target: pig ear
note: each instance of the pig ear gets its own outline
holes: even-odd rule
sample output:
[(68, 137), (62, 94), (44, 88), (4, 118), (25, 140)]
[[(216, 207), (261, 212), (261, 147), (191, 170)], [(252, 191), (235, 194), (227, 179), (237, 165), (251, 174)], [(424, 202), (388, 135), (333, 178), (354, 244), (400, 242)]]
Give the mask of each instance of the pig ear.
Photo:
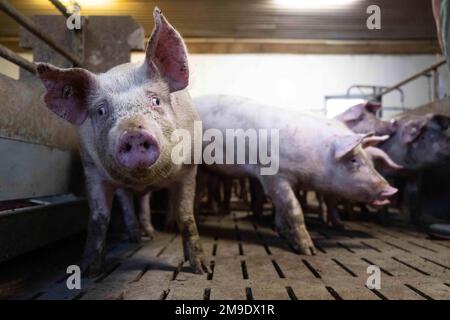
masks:
[(375, 114), (380, 110), (381, 106), (381, 104), (377, 102), (368, 101), (365, 105), (365, 109), (369, 112)]
[(361, 144), (364, 137), (365, 136), (357, 134), (353, 134), (351, 135), (337, 137), (333, 144), (334, 156), (336, 160), (339, 160), (353, 153), (353, 150), (359, 146)]
[(365, 136), (362, 141), (362, 144), (363, 148), (366, 148), (375, 146), (382, 142), (387, 141), (385, 140), (389, 139), (389, 135), (379, 136), (375, 136), (371, 135), (369, 136)]
[(440, 130), (445, 131), (449, 128), (450, 124), (450, 117), (449, 117), (442, 115), (433, 114), (428, 116), (431, 123), (435, 123), (440, 129)]
[(89, 91), (95, 80), (95, 76), (85, 69), (77, 68), (62, 69), (46, 63), (37, 63), (37, 75), (44, 85), (47, 91), (44, 99), (49, 109), (65, 120), (75, 125), (81, 125), (87, 117), (88, 113), (86, 102)]
[(357, 119), (362, 115), (365, 105), (363, 104), (359, 104), (354, 106), (353, 106), (348, 109), (342, 113), (336, 116), (337, 119), (343, 122), (345, 122), (352, 121)]
[(403, 167), (394, 162), (384, 151), (378, 148), (374, 147), (369, 147), (365, 150), (374, 163), (376, 168), (381, 167), (388, 168), (394, 170), (401, 170), (404, 168)]
[(410, 121), (406, 124), (401, 132), (401, 141), (406, 144), (408, 144), (412, 142), (419, 137), (423, 130), (426, 125), (427, 121), (421, 120), (415, 121)]
[(166, 81), (169, 86), (170, 92), (181, 90), (187, 87), (189, 80), (189, 72), (187, 54), (187, 49), (181, 36), (169, 23), (158, 8), (154, 8), (154, 14), (155, 26), (146, 48), (146, 63), (150, 68), (150, 72), (158, 72), (161, 77)]

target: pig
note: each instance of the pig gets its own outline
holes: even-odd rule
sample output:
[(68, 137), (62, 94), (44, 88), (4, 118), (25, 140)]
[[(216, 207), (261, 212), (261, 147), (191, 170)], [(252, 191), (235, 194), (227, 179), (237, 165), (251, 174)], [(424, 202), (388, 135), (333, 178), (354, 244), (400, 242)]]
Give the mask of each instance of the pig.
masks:
[[(390, 172), (403, 170), (403, 167), (397, 164), (382, 150), (376, 147), (372, 146), (365, 149), (365, 150), (372, 165), (378, 172), (383, 171), (381, 172), (392, 171)], [(325, 222), (335, 228), (340, 229), (344, 229), (345, 227), (339, 215), (338, 208), (338, 203), (342, 201), (333, 196), (328, 195), (324, 195), (323, 198), (326, 205), (326, 218), (322, 217)], [(345, 207), (348, 214), (353, 214), (353, 205), (351, 201), (345, 201)], [(376, 207), (380, 207), (389, 204), (389, 200), (386, 199), (385, 201), (376, 205)], [(385, 135), (383, 139), (387, 140), (389, 137)]]
[(374, 102), (367, 101), (367, 102), (356, 105), (351, 107), (344, 112), (334, 117), (338, 120), (346, 124), (353, 132), (365, 134), (370, 132), (374, 132), (377, 135), (381, 136), (393, 134), (397, 128), (397, 123), (395, 120), (389, 121), (383, 121), (376, 116), (376, 114), (381, 108), (381, 104)]
[(398, 127), (394, 135), (380, 146), (395, 162), (408, 169), (412, 170), (416, 170), (447, 163), (450, 159), (450, 137), (446, 132), (450, 125), (450, 117), (430, 113), (424, 116), (412, 115), (405, 115), (396, 119)]
[[(372, 132), (376, 135), (381, 136), (390, 135), (394, 133), (397, 127), (396, 121), (392, 120), (391, 122), (383, 121), (376, 116), (377, 112), (381, 109), (381, 104), (374, 101), (366, 101), (366, 102), (355, 105), (351, 107), (334, 118), (346, 124), (353, 132), (365, 134), (371, 132)], [(322, 217), (326, 217), (323, 219), (327, 222), (326, 213), (323, 209), (321, 200), (319, 200), (319, 212)], [(301, 200), (307, 208), (308, 206), (306, 195), (307, 191), (306, 190)], [(317, 199), (321, 199), (324, 197), (317, 194)]]
[(184, 256), (196, 273), (207, 272), (193, 212), (195, 186), (196, 164), (174, 164), (170, 155), (174, 144), (171, 140), (171, 133), (180, 128), (193, 132), (194, 121), (199, 119), (187, 89), (189, 76), (187, 49), (181, 36), (166, 19), (159, 9), (155, 8), (153, 13), (155, 25), (147, 45), (144, 63), (128, 63), (117, 66), (102, 74), (94, 74), (82, 68), (62, 69), (46, 63), (37, 63), (37, 73), (46, 89), (45, 100), (47, 107), (63, 119), (77, 126), (80, 140), (80, 151), (86, 179), (86, 189), (90, 212), (82, 269), (88, 275), (94, 275), (101, 271), (104, 260), (105, 239), (110, 219), (111, 204), (114, 193), (118, 190), (127, 211), (132, 211), (132, 194), (138, 195), (141, 203), (148, 203), (148, 192), (162, 188), (169, 188), (170, 210), (176, 218), (182, 236)]
[[(408, 114), (397, 117), (390, 123), (395, 123), (393, 132), (388, 140), (379, 147), (388, 154), (395, 162), (404, 168), (401, 174), (393, 172), (385, 172), (385, 176), (395, 180), (397, 185), (403, 187), (405, 191), (399, 194), (400, 197), (407, 193), (409, 194), (409, 199), (416, 203), (408, 205), (413, 221), (415, 216), (420, 215), (417, 211), (420, 206), (416, 201), (420, 201), (418, 194), (422, 171), (431, 168), (438, 167), (444, 165), (450, 161), (450, 137), (446, 132), (450, 125), (450, 118), (446, 116), (431, 113), (423, 116)], [(362, 118), (357, 121), (350, 122), (348, 113), (352, 112), (348, 110), (336, 118), (343, 119), (345, 124), (351, 128), (359, 128), (358, 132), (365, 133), (375, 131), (383, 121), (377, 118), (374, 122), (375, 112), (366, 110), (372, 113), (371, 121), (365, 121), (370, 117)]]
[[(275, 208), (275, 224), (280, 234), (287, 238), (295, 250), (306, 255), (315, 254), (316, 250), (312, 240), (306, 228), (302, 209), (296, 197), (296, 189), (311, 189), (345, 198), (376, 204), (383, 203), (396, 192), (372, 166), (364, 149), (380, 139), (371, 135), (355, 134), (339, 121), (299, 111), (280, 109), (240, 97), (221, 95), (210, 95), (193, 99), (202, 120), (204, 133), (211, 129), (221, 132), (224, 137), (227, 129), (240, 129), (245, 131), (249, 129), (279, 129), (279, 151), (277, 159), (272, 160), (278, 162), (278, 170), (273, 172), (261, 171), (263, 166), (259, 156), (256, 164), (234, 162), (225, 164), (213, 163), (209, 167), (220, 174), (241, 178), (243, 177), (254, 178), (260, 181), (266, 194), (270, 197)], [(258, 144), (253, 141), (245, 144), (247, 154), (258, 154)], [(270, 146), (278, 143), (267, 136)], [(230, 149), (223, 152), (228, 153)]]
[(369, 103), (354, 106), (337, 116), (336, 119), (341, 121), (354, 132), (364, 134), (372, 132), (382, 135), (389, 135), (391, 138), (379, 146), (394, 162), (407, 169), (416, 170), (448, 161), (450, 158), (450, 138), (445, 132), (450, 125), (450, 118), (442, 115), (428, 114), (424, 116), (420, 116), (411, 114), (398, 117), (389, 122), (380, 119), (375, 116), (381, 105), (374, 107)]

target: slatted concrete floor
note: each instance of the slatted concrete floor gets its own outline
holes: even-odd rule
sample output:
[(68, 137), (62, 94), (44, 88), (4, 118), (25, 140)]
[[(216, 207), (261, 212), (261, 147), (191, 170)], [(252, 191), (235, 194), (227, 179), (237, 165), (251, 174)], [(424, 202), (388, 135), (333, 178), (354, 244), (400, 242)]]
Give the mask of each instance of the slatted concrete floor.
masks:
[[(231, 216), (202, 218), (201, 231), (205, 253), (212, 270), (212, 274), (198, 275), (191, 273), (186, 263), (181, 262), (182, 250), (180, 235), (161, 233), (155, 239), (136, 246), (122, 244), (115, 247), (108, 253), (108, 263), (105, 273), (95, 279), (82, 279), (82, 290), (67, 290), (63, 270), (60, 279), (24, 297), (30, 299), (247, 299), (444, 299), (450, 299), (450, 242), (431, 240), (424, 234), (406, 229), (392, 227), (388, 228), (366, 222), (347, 222), (345, 231), (332, 230), (313, 220), (308, 221), (310, 231), (318, 249), (318, 254), (314, 256), (304, 256), (294, 253), (286, 242), (277, 235), (270, 225), (254, 222), (245, 211), (235, 211)], [(381, 268), (381, 290), (370, 290), (366, 287), (367, 267), (374, 264)]]

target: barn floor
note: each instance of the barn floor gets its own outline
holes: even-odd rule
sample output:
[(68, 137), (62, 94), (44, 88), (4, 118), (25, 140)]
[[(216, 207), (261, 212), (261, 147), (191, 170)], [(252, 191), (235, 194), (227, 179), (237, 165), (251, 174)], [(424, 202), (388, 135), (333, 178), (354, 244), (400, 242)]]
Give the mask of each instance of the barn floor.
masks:
[[(108, 253), (106, 273), (94, 279), (82, 279), (82, 290), (67, 290), (65, 278), (65, 267), (52, 272), (52, 277), (17, 297), (9, 298), (34, 299), (245, 299), (443, 299), (450, 299), (450, 242), (431, 240), (427, 235), (405, 227), (393, 226), (385, 227), (369, 222), (346, 222), (346, 230), (338, 231), (326, 227), (316, 219), (307, 219), (308, 226), (318, 250), (316, 256), (304, 256), (294, 253), (286, 242), (277, 235), (268, 218), (266, 223), (255, 222), (246, 211), (233, 211), (232, 215), (223, 217), (211, 216), (202, 217), (200, 231), (206, 256), (210, 263), (212, 274), (198, 275), (191, 273), (186, 263), (181, 262), (182, 250), (180, 235), (159, 232), (154, 240), (135, 245), (123, 242), (112, 246)], [(381, 270), (381, 290), (369, 290), (366, 286), (367, 266), (377, 264)]]

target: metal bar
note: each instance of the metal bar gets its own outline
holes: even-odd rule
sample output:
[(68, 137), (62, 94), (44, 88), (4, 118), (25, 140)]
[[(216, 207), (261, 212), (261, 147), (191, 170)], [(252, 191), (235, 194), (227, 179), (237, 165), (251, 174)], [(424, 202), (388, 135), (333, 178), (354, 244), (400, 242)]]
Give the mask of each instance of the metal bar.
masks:
[(16, 21), (30, 32), (47, 44), (50, 47), (72, 62), (76, 66), (82, 66), (82, 63), (77, 56), (70, 52), (65, 48), (56, 43), (49, 37), (45, 34), (41, 32), (35, 24), (27, 17), (22, 14), (18, 11), (5, 0), (0, 0), (0, 9)]
[(410, 82), (421, 76), (428, 74), (430, 71), (434, 71), (435, 70), (442, 65), (446, 63), (446, 59), (443, 59), (425, 69), (411, 76), (400, 82), (395, 85), (388, 88), (377, 95), (374, 96), (377, 98), (393, 91)]
[(439, 73), (437, 69), (433, 72), (433, 97), (432, 101), (436, 101), (439, 100)]
[(61, 14), (67, 18), (71, 17), (70, 16), (70, 14), (65, 6), (58, 0), (49, 0), (56, 8), (57, 9), (61, 12)]
[(22, 57), (6, 47), (2, 45), (0, 45), (0, 56), (13, 63), (23, 68), (33, 74), (36, 74), (36, 65), (33, 63), (28, 61)]

